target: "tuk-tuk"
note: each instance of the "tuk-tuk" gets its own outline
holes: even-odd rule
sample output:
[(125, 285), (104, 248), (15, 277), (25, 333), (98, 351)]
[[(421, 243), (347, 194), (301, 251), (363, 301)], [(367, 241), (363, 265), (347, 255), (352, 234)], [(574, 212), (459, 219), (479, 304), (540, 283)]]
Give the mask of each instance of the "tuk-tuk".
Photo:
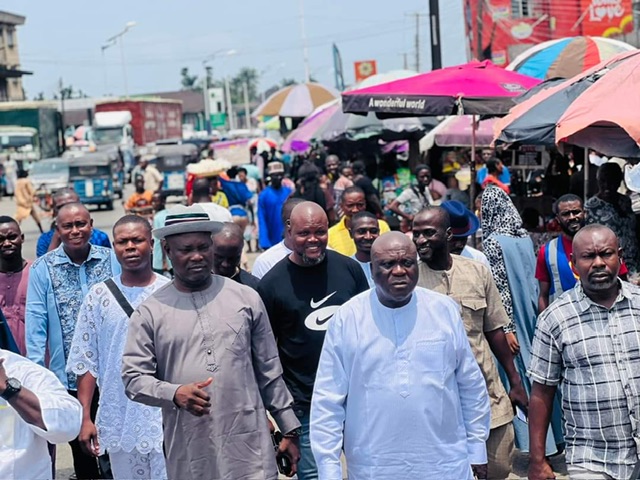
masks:
[(181, 145), (158, 145), (154, 151), (156, 158), (154, 163), (159, 172), (163, 174), (163, 184), (162, 189), (165, 195), (174, 195), (181, 196), (185, 194), (186, 178), (186, 167), (189, 163), (198, 162), (198, 146), (191, 144), (183, 144)]
[(117, 165), (118, 163), (117, 152), (95, 152), (71, 158), (69, 165), (69, 184), (77, 193), (82, 204), (105, 205), (107, 210), (113, 210), (113, 202), (115, 193), (114, 186), (114, 176), (117, 176)]

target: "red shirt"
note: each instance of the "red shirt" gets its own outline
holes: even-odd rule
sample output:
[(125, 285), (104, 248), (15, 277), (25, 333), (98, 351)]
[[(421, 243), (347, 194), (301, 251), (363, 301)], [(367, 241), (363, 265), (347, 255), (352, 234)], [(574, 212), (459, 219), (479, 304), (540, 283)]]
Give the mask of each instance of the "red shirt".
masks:
[[(547, 268), (545, 257), (546, 253), (546, 243), (540, 249), (538, 255), (535, 276), (536, 279), (542, 282), (551, 283), (550, 273)], [(564, 251), (571, 266), (576, 279), (578, 276), (571, 262), (570, 256), (572, 252), (572, 239), (568, 238), (564, 235), (560, 235)], [(624, 262), (622, 260), (619, 275), (624, 275), (628, 274), (628, 270)]]

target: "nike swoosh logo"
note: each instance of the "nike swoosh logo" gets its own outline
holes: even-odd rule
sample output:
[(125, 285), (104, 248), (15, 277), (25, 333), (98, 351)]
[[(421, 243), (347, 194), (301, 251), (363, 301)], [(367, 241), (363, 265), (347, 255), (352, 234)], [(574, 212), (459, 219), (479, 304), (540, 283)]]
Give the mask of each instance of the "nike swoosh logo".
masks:
[(317, 302), (314, 302), (313, 298), (311, 299), (310, 303), (311, 309), (315, 309), (319, 307), (324, 304), (327, 300), (337, 293), (337, 291), (334, 291), (334, 292), (328, 295), (321, 300)]
[(316, 324), (319, 326), (321, 326), (325, 324), (331, 317), (332, 319), (333, 314), (332, 314), (322, 320), (318, 319), (316, 319)]

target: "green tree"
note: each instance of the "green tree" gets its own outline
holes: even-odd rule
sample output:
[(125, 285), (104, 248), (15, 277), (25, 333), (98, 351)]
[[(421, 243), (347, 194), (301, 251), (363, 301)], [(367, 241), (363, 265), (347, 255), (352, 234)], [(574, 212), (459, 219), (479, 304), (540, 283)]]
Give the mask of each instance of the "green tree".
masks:
[(183, 67), (180, 72), (182, 89), (185, 90), (193, 90), (197, 89), (198, 75), (190, 75), (188, 67)]
[(233, 104), (240, 104), (244, 103), (244, 86), (246, 83), (249, 100), (251, 102), (257, 99), (257, 93), (259, 78), (259, 73), (255, 68), (243, 67), (235, 76), (230, 79), (229, 87), (230, 91), (231, 100)]

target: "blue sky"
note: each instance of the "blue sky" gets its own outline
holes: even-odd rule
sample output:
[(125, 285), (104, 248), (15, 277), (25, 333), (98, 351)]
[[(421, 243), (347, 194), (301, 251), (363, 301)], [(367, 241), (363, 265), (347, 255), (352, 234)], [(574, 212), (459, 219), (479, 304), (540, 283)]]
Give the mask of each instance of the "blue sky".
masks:
[[(125, 35), (124, 42), (129, 94), (180, 89), (180, 68), (188, 66), (192, 73), (203, 74), (202, 60), (213, 52), (234, 49), (235, 55), (213, 60), (214, 76), (232, 75), (244, 66), (251, 66), (262, 72), (261, 87), (266, 88), (286, 77), (304, 80), (304, 70), (300, 22), (300, 0), (237, 0), (233, 1), (159, 0), (111, 0), (103, 2), (35, 0), (4, 0), (0, 9), (27, 16), (26, 24), (17, 30), (22, 68), (35, 74), (24, 79), (28, 99), (43, 91), (48, 98), (56, 90), (59, 78), (93, 96), (124, 93), (123, 70), (118, 46), (107, 49), (103, 57), (100, 48), (108, 38), (121, 31), (127, 22), (134, 21), (138, 24)], [(415, 18), (409, 15), (414, 12), (428, 13), (428, 0), (304, 0), (305, 25), (309, 48), (310, 72), (320, 82), (333, 86), (331, 43), (335, 42), (342, 53), (346, 84), (354, 82), (353, 61), (377, 59), (379, 72), (402, 68), (404, 51), (408, 54), (410, 69), (414, 63)], [(444, 65), (466, 62), (463, 31), (462, 0), (440, 0)], [(421, 70), (430, 69), (429, 32), (428, 17), (421, 18)]]

